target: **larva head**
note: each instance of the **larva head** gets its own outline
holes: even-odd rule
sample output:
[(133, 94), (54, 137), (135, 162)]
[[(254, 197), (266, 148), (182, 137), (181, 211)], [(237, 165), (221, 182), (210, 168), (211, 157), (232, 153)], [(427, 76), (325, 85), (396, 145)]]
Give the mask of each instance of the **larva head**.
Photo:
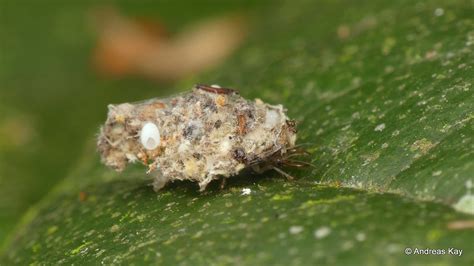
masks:
[(140, 155), (145, 156), (146, 153), (157, 150), (161, 141), (160, 131), (157, 125), (152, 120), (137, 114), (140, 113), (135, 106), (128, 104), (122, 104), (118, 105), (109, 105), (109, 110), (107, 119), (104, 125), (101, 129), (98, 141), (98, 148), (103, 162), (108, 166), (120, 171), (123, 170), (128, 162), (134, 162), (139, 159), (143, 160)]
[(245, 124), (247, 129), (243, 137), (243, 146), (245, 153), (249, 154), (259, 160), (265, 160), (265, 157), (271, 155), (275, 152), (286, 153), (286, 150), (290, 149), (295, 146), (296, 136), (296, 126), (295, 122), (287, 117), (286, 112), (282, 105), (271, 105), (264, 103), (260, 100), (256, 98), (255, 105), (256, 109), (254, 119), (247, 119)]

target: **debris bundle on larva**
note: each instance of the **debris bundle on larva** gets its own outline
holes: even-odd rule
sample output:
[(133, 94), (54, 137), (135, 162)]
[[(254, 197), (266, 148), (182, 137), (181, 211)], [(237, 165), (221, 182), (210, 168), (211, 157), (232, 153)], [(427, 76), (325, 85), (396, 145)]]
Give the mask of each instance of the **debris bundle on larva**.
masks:
[(159, 191), (168, 181), (179, 180), (190, 180), (198, 182), (202, 191), (214, 179), (225, 178), (238, 174), (243, 168), (251, 168), (259, 172), (272, 169), (282, 172), (277, 166), (295, 149), (296, 131), (294, 122), (288, 118), (282, 105), (269, 105), (258, 99), (252, 101), (244, 99), (234, 90), (216, 86), (198, 85), (190, 92), (163, 99), (152, 99), (141, 102), (110, 105), (107, 119), (98, 136), (98, 149), (105, 164), (119, 171), (124, 169), (128, 163), (140, 161), (148, 166), (148, 173), (154, 175), (154, 188)]

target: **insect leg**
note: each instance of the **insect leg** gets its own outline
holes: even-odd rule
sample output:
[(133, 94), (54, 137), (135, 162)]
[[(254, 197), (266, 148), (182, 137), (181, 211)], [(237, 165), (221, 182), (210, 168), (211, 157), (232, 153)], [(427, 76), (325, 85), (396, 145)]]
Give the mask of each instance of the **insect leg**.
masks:
[(278, 168), (274, 166), (271, 168), (281, 174), (287, 178), (287, 180), (294, 180), (294, 177), (285, 172), (279, 168)]
[(213, 176), (209, 176), (207, 177), (203, 180), (199, 182), (199, 187), (200, 187), (199, 191), (202, 192), (206, 189), (207, 185), (215, 178)]
[(298, 148), (304, 146), (313, 145), (316, 143), (307, 142), (305, 143), (299, 143), (294, 146), (294, 148)]
[(299, 162), (289, 161), (284, 161), (280, 163), (281, 165), (286, 166), (298, 168), (301, 168), (306, 166), (305, 164), (297, 163)]
[(225, 188), (227, 177), (222, 177), (220, 185), (220, 190), (223, 190)]
[(296, 151), (292, 152), (290, 151), (287, 156), (284, 157), (287, 158), (288, 158), (300, 156), (309, 156), (310, 154), (308, 152), (304, 151)]
[(168, 178), (167, 178), (160, 173), (158, 173), (153, 181), (153, 188), (155, 192), (159, 191), (160, 190), (167, 184), (168, 180)]
[(282, 163), (289, 166), (302, 167), (306, 166), (310, 166), (314, 168), (316, 168), (316, 166), (308, 162), (297, 160), (285, 160), (287, 161), (283, 161)]

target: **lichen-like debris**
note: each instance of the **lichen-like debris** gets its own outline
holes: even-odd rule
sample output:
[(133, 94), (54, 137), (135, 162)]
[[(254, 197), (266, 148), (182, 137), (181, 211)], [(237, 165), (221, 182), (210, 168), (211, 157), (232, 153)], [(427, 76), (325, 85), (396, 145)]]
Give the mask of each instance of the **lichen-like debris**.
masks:
[(285, 161), (285, 158), (295, 150), (296, 131), (294, 121), (289, 120), (282, 105), (269, 105), (258, 99), (251, 101), (242, 98), (237, 91), (217, 86), (198, 85), (190, 92), (163, 99), (153, 99), (136, 103), (125, 103), (117, 105), (110, 105), (107, 119), (99, 134), (98, 149), (105, 164), (119, 171), (123, 170), (127, 164), (140, 161), (149, 167), (148, 173), (153, 174), (155, 191), (161, 189), (168, 181), (179, 180), (191, 180), (199, 182), (200, 189), (204, 190), (213, 179), (224, 178), (238, 174), (243, 168), (251, 168), (260, 172), (271, 169), (283, 172), (275, 166)]

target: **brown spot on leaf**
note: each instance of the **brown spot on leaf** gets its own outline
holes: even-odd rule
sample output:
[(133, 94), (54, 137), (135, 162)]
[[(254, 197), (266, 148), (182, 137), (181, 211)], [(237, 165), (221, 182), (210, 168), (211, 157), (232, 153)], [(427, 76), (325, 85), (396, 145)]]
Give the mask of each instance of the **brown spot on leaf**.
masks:
[(448, 223), (447, 228), (453, 230), (474, 229), (474, 220), (459, 220), (457, 221), (453, 221)]
[(79, 194), (79, 199), (82, 203), (83, 202), (87, 200), (87, 193), (83, 191), (80, 191)]
[(425, 138), (422, 139), (418, 140), (417, 140), (411, 145), (410, 150), (413, 152), (417, 151), (421, 152), (422, 155), (424, 155), (431, 149), (435, 146), (437, 145), (433, 143), (432, 142)]

